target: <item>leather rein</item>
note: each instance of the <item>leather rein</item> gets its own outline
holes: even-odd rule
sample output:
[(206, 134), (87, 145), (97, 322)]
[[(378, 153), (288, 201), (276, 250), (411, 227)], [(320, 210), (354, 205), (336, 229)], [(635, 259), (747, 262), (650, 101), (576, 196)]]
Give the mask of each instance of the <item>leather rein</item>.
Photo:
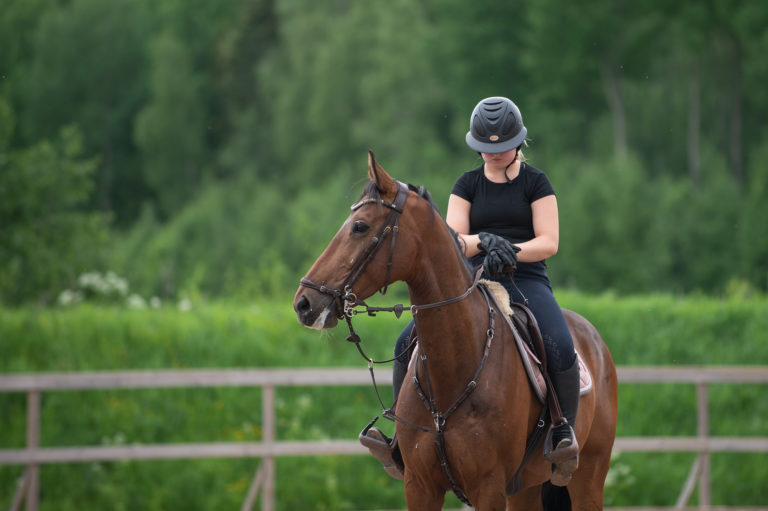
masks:
[(383, 411), (382, 415), (389, 419), (437, 436), (435, 446), (440, 463), (453, 491), (462, 502), (470, 506), (469, 499), (453, 478), (447, 457), (444, 435), (446, 419), (466, 400), (476, 387), (478, 379), (487, 360), (494, 335), (494, 310), (486, 288), (479, 286), (488, 307), (489, 321), (483, 354), (471, 380), (462, 393), (445, 412), (438, 411), (426, 362), (427, 357), (419, 345), (418, 359), (423, 365), (428, 395), (423, 391), (419, 378), (419, 364), (416, 364), (413, 381), (417, 393), (434, 419), (435, 428), (429, 428), (407, 421), (394, 413), (394, 403), (389, 409), (383, 404), (374, 375), (373, 365), (391, 362), (408, 352), (418, 340), (418, 326), (416, 325), (416, 334), (403, 352), (388, 360), (374, 360), (365, 354), (361, 346), (361, 339), (355, 331), (351, 319), (362, 311), (373, 317), (378, 312), (393, 312), (398, 319), (406, 310), (415, 316), (421, 310), (442, 307), (464, 300), (478, 287), (483, 267), (478, 269), (470, 286), (461, 295), (433, 303), (405, 306), (400, 304), (389, 307), (370, 307), (354, 293), (353, 286), (383, 244), (387, 236), (392, 235), (384, 285), (379, 292), (385, 294), (389, 284), (399, 220), (407, 198), (408, 186), (397, 180), (398, 189), (394, 202), (373, 198), (364, 198), (351, 206), (351, 210), (355, 211), (369, 203), (390, 208), (390, 213), (382, 226), (358, 259), (347, 277), (338, 288), (333, 289), (304, 277), (300, 281), (300, 285), (334, 297), (337, 319), (345, 319), (350, 333), (346, 340), (355, 344), (362, 357), (367, 361), (376, 394)]

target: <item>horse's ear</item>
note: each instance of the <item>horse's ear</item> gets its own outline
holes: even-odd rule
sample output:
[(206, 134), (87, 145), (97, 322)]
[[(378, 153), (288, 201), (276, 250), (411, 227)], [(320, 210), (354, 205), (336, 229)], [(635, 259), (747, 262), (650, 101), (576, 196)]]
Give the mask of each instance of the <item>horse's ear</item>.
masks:
[(369, 150), (368, 155), (368, 173), (369, 177), (376, 185), (380, 192), (386, 193), (387, 192), (396, 193), (397, 189), (397, 185), (395, 181), (379, 164), (375, 159), (374, 153)]

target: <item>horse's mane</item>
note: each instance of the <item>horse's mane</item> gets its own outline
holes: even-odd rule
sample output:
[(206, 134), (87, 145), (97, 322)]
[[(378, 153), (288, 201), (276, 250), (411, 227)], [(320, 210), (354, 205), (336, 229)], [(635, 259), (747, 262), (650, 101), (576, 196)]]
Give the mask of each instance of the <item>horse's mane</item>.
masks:
[[(474, 270), (468, 259), (465, 255), (458, 240), (458, 233), (451, 228), (445, 220), (439, 209), (433, 200), (429, 191), (423, 186), (416, 186), (407, 182), (408, 189), (417, 194), (419, 198), (426, 200), (431, 207), (432, 215), (437, 214), (451, 234), (455, 248), (471, 274)], [(369, 181), (364, 188), (358, 200), (365, 198), (371, 198), (377, 200), (381, 200), (381, 194), (375, 182)]]

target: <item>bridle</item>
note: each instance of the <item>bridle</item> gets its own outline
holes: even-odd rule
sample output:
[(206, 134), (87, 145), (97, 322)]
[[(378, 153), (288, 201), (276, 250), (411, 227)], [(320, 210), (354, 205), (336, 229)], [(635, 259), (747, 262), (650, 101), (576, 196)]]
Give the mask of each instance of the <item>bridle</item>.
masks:
[(399, 219), (405, 205), (408, 193), (408, 187), (404, 183), (397, 181), (398, 189), (394, 202), (385, 201), (379, 198), (365, 198), (350, 206), (353, 212), (368, 204), (375, 204), (386, 207), (391, 210), (384, 223), (355, 263), (347, 277), (338, 288), (332, 289), (322, 284), (318, 284), (305, 277), (300, 280), (301, 285), (318, 291), (323, 294), (332, 296), (335, 302), (337, 318), (349, 320), (356, 313), (352, 310), (358, 305), (364, 304), (353, 291), (353, 286), (369, 263), (371, 262), (389, 234), (391, 233), (390, 253), (387, 265), (385, 281), (380, 293), (385, 294), (389, 284), (392, 263), (397, 235), (399, 228)]

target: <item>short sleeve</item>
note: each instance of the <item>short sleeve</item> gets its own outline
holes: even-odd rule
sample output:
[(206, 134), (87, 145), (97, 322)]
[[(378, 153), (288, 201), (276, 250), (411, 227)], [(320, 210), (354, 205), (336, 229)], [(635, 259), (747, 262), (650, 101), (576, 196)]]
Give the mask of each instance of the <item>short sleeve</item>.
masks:
[(469, 202), (473, 202), (476, 190), (476, 186), (475, 181), (472, 177), (471, 172), (465, 172), (457, 179), (452, 188), (451, 193)]
[(529, 193), (530, 201), (531, 203), (541, 198), (551, 195), (555, 195), (554, 190), (546, 174), (542, 172), (538, 172)]

